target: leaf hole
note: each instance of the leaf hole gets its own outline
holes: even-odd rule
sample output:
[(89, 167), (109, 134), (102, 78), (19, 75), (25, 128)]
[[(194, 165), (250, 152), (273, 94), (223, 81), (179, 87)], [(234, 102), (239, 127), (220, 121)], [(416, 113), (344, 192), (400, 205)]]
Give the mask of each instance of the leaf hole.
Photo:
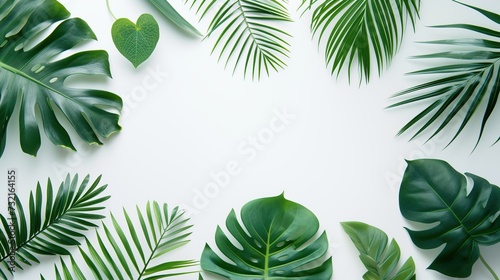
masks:
[(262, 248), (263, 247), (262, 244), (255, 239), (254, 240), (255, 245), (259, 248)]
[(59, 79), (56, 77), (54, 77), (50, 79), (49, 82), (50, 83), (54, 83)]
[(500, 216), (500, 212), (499, 210), (496, 214), (491, 217), (491, 223), (494, 223), (496, 219)]
[(36, 71), (33, 71), (38, 74), (39, 73), (46, 67), (42, 65), (43, 66), (39, 67)]
[(289, 255), (284, 255), (282, 256), (281, 256), (277, 259), (280, 261), (286, 261), (289, 257)]
[(24, 45), (24, 43), (21, 43), (15, 47), (14, 50), (15, 51), (17, 52), (18, 51), (22, 49), (23, 49)]
[(276, 246), (279, 248), (283, 247), (285, 244), (285, 242), (281, 241), (283, 242), (279, 242)]
[(251, 257), (249, 258), (252, 263), (257, 264), (258, 263), (258, 259)]
[(4, 40), (0, 46), (0, 48), (3, 48), (6, 44), (7, 46), (8, 40), (7, 39), (5, 40)]
[(284, 275), (285, 273), (286, 272), (282, 270), (281, 270), (274, 271), (274, 274), (279, 275)]

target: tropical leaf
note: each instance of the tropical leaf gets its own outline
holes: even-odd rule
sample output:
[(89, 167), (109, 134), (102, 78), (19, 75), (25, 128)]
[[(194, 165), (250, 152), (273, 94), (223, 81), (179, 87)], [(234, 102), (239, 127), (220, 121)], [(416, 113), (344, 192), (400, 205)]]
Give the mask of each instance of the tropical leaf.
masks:
[(127, 212), (123, 210), (124, 215), (127, 225), (126, 229), (120, 225), (111, 213), (111, 221), (112, 227), (103, 223), (103, 232), (97, 232), (97, 244), (92, 244), (87, 238), (86, 247), (80, 246), (80, 252), (92, 276), (86, 274), (79, 268), (84, 267), (71, 258), (71, 265), (68, 265), (61, 257), (61, 264), (55, 267), (55, 278), (68, 280), (75, 279), (134, 279), (151, 280), (177, 276), (196, 272), (182, 270), (199, 264), (193, 260), (165, 261), (161, 259), (166, 253), (183, 246), (189, 242), (188, 237), (192, 232), (188, 232), (193, 225), (188, 224), (188, 218), (184, 217), (184, 213), (176, 207), (170, 211), (167, 204), (160, 205), (156, 202), (147, 202), (144, 214), (136, 207), (138, 221), (135, 225)]
[(0, 261), (2, 265), (0, 269), (0, 278), (7, 279), (7, 275), (11, 272), (11, 266), (16, 270), (39, 263), (38, 255), (69, 255), (67, 247), (80, 245), (79, 239), (85, 238), (83, 232), (96, 225), (93, 221), (105, 218), (97, 212), (105, 207), (100, 205), (110, 197), (101, 195), (108, 185), (99, 186), (100, 176), (89, 186), (89, 176), (85, 177), (83, 181), (78, 185), (78, 174), (71, 179), (68, 175), (57, 191), (55, 197), (51, 181), (48, 180), (44, 199), (41, 186), (37, 184), (35, 193), (30, 192), (28, 212), (25, 212), (24, 207), (16, 195), (9, 195), (9, 216), (0, 215), (2, 226), (0, 230)]
[[(58, 60), (53, 59), (63, 52), (71, 50), (74, 46), (83, 42), (96, 39), (91, 29), (83, 20), (77, 18), (65, 19), (69, 17), (69, 12), (55, 0), (2, 0), (0, 4), (0, 149), (0, 156), (5, 149), (7, 126), (17, 103), (19, 103), (20, 141), (22, 150), (26, 153), (35, 156), (41, 144), (38, 120), (40, 116), (46, 136), (55, 144), (75, 150), (69, 135), (58, 119), (61, 112), (84, 142), (102, 144), (98, 136), (107, 137), (120, 129), (117, 114), (106, 111), (102, 106), (121, 111), (122, 99), (116, 95), (105, 91), (67, 87), (65, 83), (67, 78), (78, 74), (111, 76), (106, 51), (87, 51), (76, 53)], [(45, 28), (61, 20), (65, 20), (57, 26), (53, 32), (33, 47), (29, 47)]]
[(308, 7), (315, 6), (312, 17), (311, 28), (319, 43), (325, 42), (325, 56), (326, 64), (331, 66), (331, 73), (339, 75), (346, 66), (350, 82), (351, 68), (357, 62), (359, 70), (360, 82), (364, 79), (367, 83), (371, 78), (372, 66), (375, 62), (379, 76), (397, 52), (409, 19), (414, 29), (415, 23), (419, 15), (420, 0), (303, 0), (302, 5)]
[(162, 13), (173, 23), (177, 26), (191, 34), (198, 36), (202, 36), (201, 32), (195, 27), (190, 23), (181, 15), (175, 9), (167, 0), (148, 0)]
[[(417, 59), (438, 59), (447, 61), (443, 65), (429, 68), (409, 73), (415, 75), (429, 75), (438, 76), (435, 79), (397, 93), (394, 97), (399, 97), (404, 99), (388, 107), (390, 108), (410, 104), (417, 102), (430, 104), (420, 113), (412, 119), (399, 131), (399, 135), (414, 127), (419, 129), (412, 138), (419, 136), (422, 132), (430, 130), (433, 124), (437, 127), (429, 138), (431, 139), (452, 123), (452, 120), (459, 120), (460, 124), (448, 145), (452, 143), (463, 130), (475, 114), (482, 114), (482, 120), (477, 140), (476, 147), (480, 141), (487, 123), (495, 108), (500, 91), (500, 32), (480, 26), (468, 24), (451, 24), (447, 25), (435, 26), (435, 28), (458, 29), (475, 33), (477, 38), (461, 39), (449, 39), (425, 42), (429, 44), (443, 45), (448, 51), (424, 55), (416, 56)], [(460, 3), (479, 12), (495, 23), (500, 25), (500, 15), (485, 10)]]
[[(283, 195), (279, 196), (254, 200), (244, 205), (241, 211), (241, 220), (243, 224), (240, 224), (233, 209), (226, 220), (226, 227), (231, 235), (226, 235), (219, 226), (216, 230), (215, 240), (218, 248), (225, 258), (220, 257), (207, 243), (204, 249), (201, 259), (201, 265), (204, 270), (215, 273), (230, 279), (299, 279), (330, 280), (332, 275), (332, 265), (331, 258), (325, 259), (328, 248), (328, 240), (325, 232), (316, 238), (319, 226), (319, 221), (313, 213), (302, 205), (286, 200)], [(235, 244), (230, 240), (235, 240)]]
[(415, 272), (415, 264), (411, 257), (405, 262), (399, 270), (396, 270), (400, 257), (400, 249), (396, 241), (392, 239), (388, 247), (388, 237), (382, 230), (364, 223), (358, 222), (343, 222), (341, 224), (344, 230), (349, 236), (360, 253), (359, 257), (368, 271), (363, 275), (363, 279), (368, 280), (412, 280), (416, 279)]
[(407, 229), (413, 242), (421, 249), (433, 249), (445, 244), (443, 249), (429, 267), (430, 268), (452, 277), (467, 277), (471, 275), (473, 265), (480, 256), (479, 245), (485, 246), (500, 243), (500, 219), (498, 215), (500, 211), (500, 189), (483, 178), (469, 173), (461, 174), (444, 161), (427, 159), (408, 161), (408, 166), (404, 174), (399, 195), (399, 203), (401, 212), (406, 219), (430, 225), (427, 229), (416, 231)]
[(227, 66), (231, 61), (234, 65), (233, 74), (239, 66), (243, 68), (244, 77), (251, 75), (252, 79), (260, 79), (263, 71), (269, 76), (271, 70), (278, 71), (286, 66), (285, 60), (288, 56), (290, 45), (287, 41), (291, 36), (281, 28), (280, 23), (291, 21), (287, 7), (287, 0), (268, 0), (264, 1), (254, 0), (199, 0), (193, 0), (191, 7), (196, 6), (197, 13), (201, 13), (202, 19), (210, 14), (210, 10), (215, 9), (215, 6), (220, 4), (220, 8), (216, 10), (211, 20), (207, 33), (208, 38), (214, 33), (218, 34), (212, 53), (219, 49), (219, 61), (225, 56)]

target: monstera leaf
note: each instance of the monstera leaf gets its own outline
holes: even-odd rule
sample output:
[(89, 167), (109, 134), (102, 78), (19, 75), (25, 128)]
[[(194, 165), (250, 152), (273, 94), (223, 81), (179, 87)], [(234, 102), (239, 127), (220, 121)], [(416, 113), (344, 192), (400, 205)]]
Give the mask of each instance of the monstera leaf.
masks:
[[(145, 215), (137, 208), (137, 224), (133, 220), (124, 209), (124, 215), (127, 228), (122, 227), (111, 213), (111, 221), (112, 227), (103, 223), (103, 231), (97, 233), (97, 244), (93, 244), (86, 239), (86, 248), (80, 245), (80, 250), (86, 265), (91, 270), (91, 276), (82, 271), (83, 264), (79, 264), (70, 256), (70, 266), (61, 257), (61, 264), (55, 266), (55, 279), (63, 279), (68, 280), (75, 279), (136, 279), (151, 280), (177, 276), (194, 272), (182, 270), (197, 265), (197, 261), (189, 260), (164, 261), (165, 254), (188, 243), (187, 237), (192, 233), (188, 230), (193, 226), (188, 223), (189, 219), (183, 216), (185, 214), (176, 207), (170, 210), (167, 204), (160, 205), (156, 202), (148, 202), (145, 208)], [(40, 279), (45, 279), (42, 275)]]
[(363, 77), (367, 83), (371, 76), (372, 66), (375, 62), (379, 75), (397, 51), (401, 42), (408, 20), (414, 26), (417, 19), (420, 7), (420, 0), (341, 0), (337, 1), (329, 0), (302, 0), (302, 5), (314, 10), (312, 17), (311, 27), (319, 42), (325, 42), (325, 59), (327, 64), (331, 66), (332, 76), (336, 72), (338, 76), (346, 66), (350, 81), (351, 67), (357, 62), (361, 81)]
[[(442, 65), (412, 72), (411, 75), (423, 75), (436, 77), (426, 82), (397, 93), (394, 97), (402, 100), (393, 104), (388, 108), (412, 104), (420, 104), (425, 105), (424, 109), (412, 119), (399, 131), (398, 135), (406, 132), (411, 128), (417, 129), (413, 135), (412, 139), (418, 136), (425, 131), (433, 132), (428, 139), (431, 139), (448, 127), (452, 127), (453, 119), (460, 123), (449, 143), (450, 145), (477, 114), (481, 117), (481, 123), (476, 144), (476, 147), (480, 141), (497, 104), (500, 91), (500, 31), (500, 15), (468, 5), (462, 4), (480, 13), (491, 21), (498, 28), (494, 29), (468, 24), (454, 24), (435, 26), (435, 28), (445, 28), (457, 33), (457, 29), (475, 35), (470, 38), (447, 39), (425, 42), (429, 44), (442, 45), (446, 51), (417, 56), (416, 59), (432, 59), (439, 61)], [(500, 137), (495, 142), (499, 141)]]
[(364, 223), (358, 222), (343, 222), (341, 224), (344, 230), (349, 236), (360, 253), (360, 258), (368, 271), (363, 275), (363, 279), (368, 280), (412, 280), (416, 279), (415, 274), (415, 265), (413, 259), (409, 258), (402, 266), (399, 270), (396, 270), (400, 257), (400, 249), (396, 241), (392, 239), (388, 247), (388, 237), (382, 230)]
[(38, 255), (69, 255), (68, 246), (76, 246), (80, 244), (78, 240), (85, 238), (83, 232), (97, 225), (92, 221), (101, 219), (105, 217), (97, 213), (105, 207), (100, 205), (110, 197), (101, 195), (108, 185), (99, 186), (100, 176), (89, 186), (89, 176), (86, 176), (82, 182), (78, 185), (78, 174), (72, 179), (68, 176), (60, 186), (55, 196), (50, 178), (47, 184), (44, 201), (41, 186), (37, 185), (35, 193), (31, 192), (27, 212), (15, 194), (9, 195), (9, 216), (0, 215), (2, 226), (0, 230), (0, 279), (8, 279), (7, 275), (12, 272), (11, 267), (15, 271), (22, 269), (27, 265), (40, 262)]
[[(439, 160), (423, 159), (409, 162), (402, 181), (399, 198), (400, 210), (404, 217), (412, 221), (429, 224), (428, 228), (420, 231), (408, 230), (412, 240), (419, 247), (423, 249), (433, 249), (445, 244), (444, 248), (432, 263), (429, 268), (453, 277), (467, 277), (471, 275), (473, 265), (480, 256), (479, 245), (492, 245), (500, 242), (500, 203), (500, 189), (483, 178), (467, 173), (463, 175), (454, 170), (448, 163)], [(468, 191), (468, 180), (472, 186)]]
[[(285, 60), (288, 56), (290, 45), (287, 40), (291, 36), (283, 30), (280, 24), (291, 21), (287, 8), (288, 4), (286, 0), (268, 0), (264, 1), (246, 0), (223, 0), (215, 11), (208, 29), (207, 38), (216, 33), (218, 33), (212, 53), (219, 49), (219, 60), (226, 56), (226, 67), (232, 60), (234, 64), (233, 74), (239, 66), (243, 68), (244, 76), (251, 75), (252, 79), (260, 79), (262, 71), (269, 75), (271, 70), (277, 71), (286, 66)], [(218, 0), (192, 0), (192, 7), (196, 6), (196, 10), (201, 13), (201, 18), (208, 16)]]
[(67, 119), (81, 139), (89, 143), (102, 144), (98, 136), (107, 137), (120, 129), (117, 114), (107, 111), (102, 107), (108, 107), (115, 110), (121, 110), (122, 102), (118, 96), (106, 91), (76, 88), (72, 88), (65, 84), (66, 78), (79, 74), (111, 76), (106, 51), (84, 51), (56, 60), (55, 57), (63, 52), (70, 50), (76, 45), (89, 40), (95, 39), (95, 35), (83, 20), (76, 18), (68, 19), (59, 24), (52, 33), (35, 45), (30, 47), (38, 39), (45, 28), (57, 22), (69, 17), (69, 13), (61, 4), (54, 0), (5, 0), (0, 3), (0, 156), (5, 149), (7, 127), (17, 102), (20, 108), (19, 119), (20, 141), (22, 150), (26, 153), (35, 156), (41, 143), (38, 120), (39, 114), (46, 136), (55, 144), (75, 150), (69, 135), (58, 119), (58, 114)]
[(283, 195), (275, 197), (257, 199), (246, 204), (241, 210), (241, 225), (233, 209), (226, 220), (226, 226), (231, 236), (226, 235), (219, 226), (216, 230), (215, 240), (218, 248), (224, 257), (220, 256), (207, 244), (204, 249), (201, 259), (201, 265), (203, 269), (226, 277), (230, 279), (294, 279), (329, 280), (332, 275), (332, 267), (331, 258), (324, 260), (329, 246), (325, 232), (315, 239), (320, 223), (313, 213), (303, 206), (294, 202), (286, 200)]

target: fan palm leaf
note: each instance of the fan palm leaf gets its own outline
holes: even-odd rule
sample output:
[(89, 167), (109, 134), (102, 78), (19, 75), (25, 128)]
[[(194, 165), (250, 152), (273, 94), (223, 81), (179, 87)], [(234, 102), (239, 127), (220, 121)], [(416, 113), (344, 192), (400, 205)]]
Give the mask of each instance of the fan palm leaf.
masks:
[[(415, 138), (425, 131), (430, 130), (433, 124), (438, 127), (430, 135), (429, 140), (445, 129), (453, 120), (458, 119), (460, 124), (448, 145), (452, 143), (469, 123), (474, 114), (482, 114), (482, 119), (476, 143), (476, 148), (479, 143), (496, 105), (500, 91), (500, 31), (469, 24), (451, 24), (433, 27), (440, 28), (455, 28), (473, 32), (479, 37), (464, 39), (453, 39), (430, 41), (425, 43), (431, 44), (444, 45), (449, 51), (417, 56), (414, 58), (423, 59), (444, 59), (448, 63), (441, 66), (429, 68), (409, 73), (415, 75), (438, 75), (438, 78), (410, 88), (393, 95), (403, 100), (392, 104), (389, 108), (415, 103), (431, 103), (424, 110), (412, 119), (399, 131), (399, 135), (414, 127), (419, 128), (411, 139)], [(460, 3), (481, 13), (496, 24), (500, 24), (500, 15), (475, 7)]]
[(217, 4), (221, 7), (214, 13), (207, 31), (207, 37), (219, 33), (211, 53), (219, 50), (219, 62), (224, 56), (226, 60), (226, 66), (233, 61), (233, 74), (239, 66), (243, 68), (244, 77), (251, 75), (252, 79), (260, 79), (263, 71), (269, 76), (271, 70), (277, 71), (286, 67), (285, 59), (288, 58), (290, 43), (286, 40), (291, 36), (281, 28), (280, 23), (291, 21), (285, 0), (213, 0), (209, 1), (203, 0), (193, 0), (191, 7), (195, 6), (202, 19), (209, 15), (209, 11)]
[(86, 250), (80, 245), (80, 252), (87, 266), (92, 273), (92, 277), (86, 276), (81, 267), (71, 256), (70, 260), (71, 264), (67, 264), (62, 258), (59, 266), (55, 266), (56, 279), (137, 279), (150, 280), (159, 279), (191, 273), (182, 269), (197, 265), (197, 262), (192, 260), (164, 261), (160, 258), (165, 254), (188, 243), (187, 237), (191, 234), (190, 229), (192, 225), (188, 224), (188, 218), (184, 217), (184, 213), (176, 207), (170, 211), (167, 204), (160, 205), (156, 202), (148, 202), (144, 214), (136, 207), (138, 223), (134, 224), (127, 212), (123, 210), (127, 228), (121, 226), (111, 213), (111, 226), (103, 223), (103, 232), (97, 232), (97, 244), (92, 244), (87, 238), (86, 243)]
[[(58, 60), (55, 57), (79, 44), (96, 38), (89, 26), (81, 19), (69, 18), (69, 12), (57, 0), (1, 0), (0, 5), (0, 157), (6, 147), (7, 128), (17, 103), (19, 104), (19, 124), (21, 149), (26, 153), (35, 156), (40, 148), (41, 142), (38, 120), (41, 120), (46, 135), (53, 144), (76, 150), (69, 135), (58, 119), (60, 116), (66, 118), (82, 140), (88, 143), (102, 144), (98, 137), (106, 137), (121, 129), (118, 123), (118, 115), (101, 108), (105, 107), (118, 111), (122, 108), (122, 99), (114, 94), (106, 91), (69, 87), (65, 82), (67, 78), (78, 74), (111, 76), (108, 59), (108, 54), (104, 51), (88, 51), (78, 52)], [(41, 32), (58, 21), (62, 21), (46, 38)], [(32, 47), (29, 47), (41, 38), (40, 42)]]
[(37, 184), (35, 193), (31, 192), (29, 197), (28, 212), (25, 212), (24, 207), (16, 195), (13, 196), (14, 200), (9, 200), (9, 216), (0, 215), (2, 226), (0, 230), (0, 261), (2, 265), (0, 269), (0, 278), (7, 279), (8, 274), (14, 271), (39, 262), (37, 255), (69, 255), (67, 247), (80, 245), (79, 239), (83, 239), (83, 232), (96, 225), (93, 221), (105, 218), (97, 212), (105, 207), (100, 205), (110, 197), (101, 195), (108, 185), (99, 186), (100, 176), (89, 186), (89, 176), (86, 176), (82, 182), (78, 185), (78, 174), (71, 179), (68, 175), (55, 194), (49, 178), (44, 199), (41, 186)]
[(414, 28), (419, 14), (420, 0), (303, 0), (301, 4), (309, 9), (317, 3), (312, 16), (311, 28), (319, 43), (325, 42), (325, 56), (326, 64), (331, 66), (331, 73), (339, 75), (343, 68), (347, 67), (348, 75), (350, 82), (351, 69), (353, 65), (357, 63), (361, 82), (363, 78), (367, 83), (371, 76), (373, 62), (375, 62), (379, 76), (396, 53), (402, 40), (408, 18)]

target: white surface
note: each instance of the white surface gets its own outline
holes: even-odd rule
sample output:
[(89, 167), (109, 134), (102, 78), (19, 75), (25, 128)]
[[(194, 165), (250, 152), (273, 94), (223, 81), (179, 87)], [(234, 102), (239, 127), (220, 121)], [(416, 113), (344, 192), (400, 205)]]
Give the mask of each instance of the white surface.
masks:
[[(107, 192), (113, 197), (105, 204), (111, 212), (120, 213), (122, 207), (133, 209), (137, 203), (142, 208), (149, 199), (184, 207), (190, 211), (195, 226), (191, 244), (176, 251), (175, 257), (199, 259), (205, 242), (213, 243), (216, 225), (223, 223), (231, 208), (238, 209), (250, 200), (279, 194), (285, 190), (285, 197), (307, 207), (317, 215), (329, 238), (333, 257), (334, 279), (360, 279), (365, 270), (358, 258), (355, 247), (341, 229), (339, 222), (357, 220), (379, 227), (400, 243), (403, 258), (414, 256), (418, 279), (432, 280), (451, 279), (426, 269), (439, 250), (423, 251), (414, 246), (403, 228), (407, 224), (398, 210), (398, 187), (405, 167), (404, 160), (423, 157), (444, 159), (460, 171), (474, 173), (498, 184), (500, 180), (497, 161), (500, 154), (500, 145), (489, 147), (497, 138), (498, 117), (489, 124), (489, 132), (475, 152), (471, 154), (478, 128), (467, 129), (447, 150), (442, 150), (446, 142), (433, 140), (425, 145), (423, 139), (407, 143), (409, 135), (394, 137), (398, 130), (423, 107), (417, 106), (384, 111), (389, 95), (415, 84), (417, 80), (403, 74), (425, 66), (420, 62), (413, 63), (406, 58), (423, 52), (426, 48), (412, 42), (453, 35), (448, 32), (432, 30), (425, 26), (443, 23), (473, 22), (481, 24), (485, 21), (480, 15), (447, 0), (424, 1), (416, 33), (408, 32), (401, 50), (388, 70), (379, 79), (374, 75), (369, 85), (346, 84), (346, 74), (336, 80), (330, 76), (315, 40), (311, 40), (307, 16), (289, 25), (288, 30), (294, 37), (288, 68), (258, 82), (244, 81), (240, 70), (234, 76), (210, 55), (213, 39), (202, 41), (179, 32), (146, 1), (110, 0), (115, 15), (135, 20), (141, 13), (149, 12), (159, 20), (161, 35), (156, 51), (148, 61), (136, 69), (117, 52), (112, 43), (110, 33), (112, 22), (103, 0), (65, 0), (64, 4), (76, 16), (82, 17), (94, 30), (100, 41), (84, 45), (82, 49), (97, 48), (109, 51), (113, 80), (99, 79), (94, 87), (107, 89), (120, 95), (124, 100), (125, 109), (120, 123), (124, 130), (104, 141), (103, 147), (88, 147), (73, 137), (79, 151), (75, 153), (53, 146), (43, 135), (42, 146), (36, 159), (24, 154), (19, 147), (16, 118), (10, 123), (7, 148), (0, 162), (0, 174), (13, 167), (19, 171), (18, 194), (26, 201), (28, 192), (40, 181), (44, 186), (48, 176), (58, 184), (67, 173), (91, 174), (93, 178), (103, 173), (102, 182), (109, 184)], [(229, 184), (210, 199), (199, 198), (206, 185), (213, 181), (210, 174), (220, 172), (231, 162), (239, 165), (238, 174), (231, 176)], [(292, 115), (259, 150), (251, 147), (250, 138), (267, 133), (278, 111)], [(15, 279), (38, 279), (39, 271), (52, 273), (53, 267), (49, 261), (17, 274)], [(499, 274), (498, 246), (480, 249)], [(477, 261), (471, 279), (492, 279), (481, 263)], [(482, 0), (468, 0), (470, 4), (500, 11), (498, 2)], [(196, 22), (195, 17), (180, 2), (174, 5), (185, 15)], [(197, 279), (195, 275), (178, 278)]]

